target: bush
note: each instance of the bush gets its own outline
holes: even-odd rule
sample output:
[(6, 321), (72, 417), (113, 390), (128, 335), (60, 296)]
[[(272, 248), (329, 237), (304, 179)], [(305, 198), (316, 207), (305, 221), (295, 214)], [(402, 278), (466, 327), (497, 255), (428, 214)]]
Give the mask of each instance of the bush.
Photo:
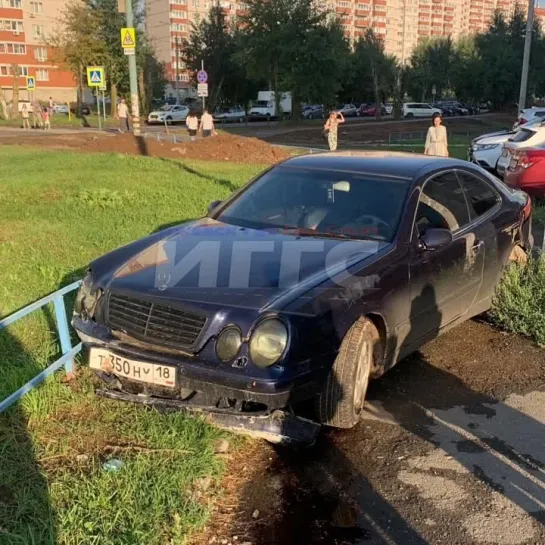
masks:
[(538, 258), (531, 258), (526, 265), (514, 263), (507, 268), (499, 285), (496, 290), (490, 315), (494, 323), (509, 331), (525, 335), (529, 337), (540, 346), (545, 346), (545, 255)]

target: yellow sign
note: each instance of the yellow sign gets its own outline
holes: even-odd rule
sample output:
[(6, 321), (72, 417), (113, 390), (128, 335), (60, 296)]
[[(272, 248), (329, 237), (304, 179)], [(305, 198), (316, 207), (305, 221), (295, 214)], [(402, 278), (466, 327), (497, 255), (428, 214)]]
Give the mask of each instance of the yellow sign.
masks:
[(89, 87), (100, 87), (105, 84), (104, 68), (100, 66), (91, 66), (87, 68), (87, 79)]
[(135, 28), (121, 28), (121, 44), (124, 49), (135, 49), (136, 44), (135, 33)]

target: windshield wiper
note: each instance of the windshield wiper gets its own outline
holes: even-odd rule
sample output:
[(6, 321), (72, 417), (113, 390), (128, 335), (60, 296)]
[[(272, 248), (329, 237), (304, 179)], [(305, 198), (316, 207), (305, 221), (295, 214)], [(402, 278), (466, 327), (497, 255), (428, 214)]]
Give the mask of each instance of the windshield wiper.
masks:
[(293, 234), (294, 236), (301, 237), (327, 238), (334, 239), (339, 239), (358, 240), (362, 238), (354, 235), (349, 235), (344, 233), (334, 232), (325, 232), (317, 231), (309, 229), (295, 229), (284, 230), (285, 234)]

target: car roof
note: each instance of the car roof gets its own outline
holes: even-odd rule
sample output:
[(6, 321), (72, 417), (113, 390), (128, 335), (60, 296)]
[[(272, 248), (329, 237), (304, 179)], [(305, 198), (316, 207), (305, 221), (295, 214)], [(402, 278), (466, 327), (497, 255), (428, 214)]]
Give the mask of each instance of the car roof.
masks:
[(343, 151), (341, 152), (329, 152), (298, 156), (285, 161), (280, 165), (301, 168), (347, 171), (352, 171), (402, 179), (410, 181), (416, 177), (440, 168), (469, 167), (469, 163), (460, 160), (405, 152), (373, 151)]

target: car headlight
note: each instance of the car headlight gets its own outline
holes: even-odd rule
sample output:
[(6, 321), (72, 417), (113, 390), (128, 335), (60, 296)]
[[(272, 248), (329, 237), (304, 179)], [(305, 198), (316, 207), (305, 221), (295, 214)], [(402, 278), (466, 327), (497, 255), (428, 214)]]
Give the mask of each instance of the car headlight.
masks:
[(496, 148), (501, 144), (485, 144), (487, 145), (481, 144), (478, 144), (474, 145), (474, 151), (482, 151), (491, 150)]
[(271, 366), (279, 360), (283, 353), (287, 345), (288, 337), (288, 332), (284, 323), (277, 319), (267, 319), (257, 325), (252, 334), (249, 345), (251, 359), (256, 366), (263, 368)]
[(242, 337), (240, 332), (235, 326), (227, 326), (220, 334), (216, 343), (216, 354), (221, 361), (226, 362), (233, 360), (237, 354), (242, 343)]
[(102, 293), (101, 289), (97, 289), (92, 292), (93, 285), (92, 282), (92, 275), (90, 271), (88, 271), (83, 280), (76, 297), (74, 308), (74, 312), (79, 315), (85, 320), (93, 316), (96, 304)]

